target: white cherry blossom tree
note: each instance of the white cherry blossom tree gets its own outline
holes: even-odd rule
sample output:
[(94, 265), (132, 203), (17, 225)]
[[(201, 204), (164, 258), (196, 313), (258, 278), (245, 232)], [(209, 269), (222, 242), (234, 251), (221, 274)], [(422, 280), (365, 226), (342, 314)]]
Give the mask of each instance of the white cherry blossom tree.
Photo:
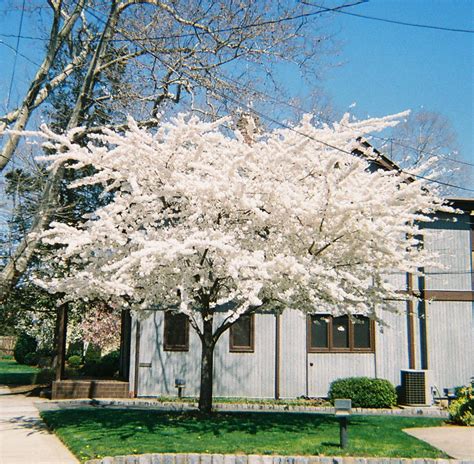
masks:
[(417, 243), (418, 223), (431, 220), (428, 215), (439, 209), (449, 209), (425, 181), (399, 172), (374, 169), (375, 155), (368, 150), (362, 157), (352, 153), (360, 147), (356, 138), (394, 125), (401, 115), (356, 122), (346, 116), (340, 125), (314, 127), (308, 115), (298, 126), (261, 135), (251, 140), (238, 131), (230, 132), (226, 118), (213, 123), (204, 122), (193, 116), (179, 115), (152, 133), (140, 128), (131, 119), (123, 135), (110, 131), (92, 136), (88, 144), (83, 147), (72, 142), (75, 130), (59, 136), (44, 128), (41, 134), (55, 153), (44, 158), (53, 172), (64, 165), (71, 170), (93, 165), (94, 173), (72, 184), (71, 188), (100, 183), (114, 199), (75, 226), (55, 221), (43, 236), (44, 243), (59, 245), (54, 268), (58, 273), (38, 283), (51, 291), (65, 295), (64, 300), (85, 299), (108, 301), (112, 306), (125, 305), (138, 312), (152, 308), (185, 314), (202, 342), (200, 409), (207, 412), (212, 408), (213, 352), (219, 337), (242, 315), (257, 310), (279, 310), (293, 308), (307, 312), (318, 310), (334, 314), (355, 314), (375, 317), (374, 308), (382, 302), (385, 309), (391, 310), (386, 300), (397, 297), (396, 289), (383, 278), (387, 271), (414, 272), (434, 259)]

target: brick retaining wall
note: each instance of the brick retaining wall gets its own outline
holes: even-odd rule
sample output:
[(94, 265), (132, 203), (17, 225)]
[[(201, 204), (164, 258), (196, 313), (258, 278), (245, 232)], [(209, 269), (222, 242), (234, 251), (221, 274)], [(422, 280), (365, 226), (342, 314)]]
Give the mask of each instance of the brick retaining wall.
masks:
[(132, 455), (126, 456), (106, 457), (99, 459), (89, 460), (84, 464), (474, 464), (473, 460), (438, 459), (420, 458), (410, 459), (406, 458), (358, 457), (281, 456), (265, 455), (233, 455), (211, 454), (145, 454), (141, 455)]
[(63, 399), (97, 398), (128, 398), (129, 383), (124, 381), (104, 380), (63, 380), (59, 381), (54, 381), (52, 387), (52, 400)]

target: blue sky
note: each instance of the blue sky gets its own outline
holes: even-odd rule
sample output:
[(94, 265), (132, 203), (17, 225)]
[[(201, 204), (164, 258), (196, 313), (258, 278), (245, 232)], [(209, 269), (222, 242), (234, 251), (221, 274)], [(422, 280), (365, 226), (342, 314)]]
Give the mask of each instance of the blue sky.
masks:
[[(450, 32), (397, 25), (339, 14), (334, 19), (335, 26), (340, 30), (338, 38), (344, 42), (340, 49), (340, 58), (345, 64), (328, 72), (324, 86), (338, 107), (345, 109), (354, 102), (358, 105), (350, 110), (361, 116), (379, 116), (408, 109), (417, 110), (421, 108), (442, 113), (450, 119), (458, 135), (461, 152), (470, 162), (474, 162), (474, 125), (473, 121), (474, 91), (474, 34)], [(408, 22), (474, 30), (474, 2), (470, 0), (373, 0), (346, 10), (360, 14)]]
[[(341, 66), (331, 68), (326, 71), (322, 87), (332, 98), (337, 109), (346, 110), (355, 101), (356, 107), (350, 110), (360, 117), (385, 115), (408, 109), (417, 110), (421, 108), (442, 113), (450, 119), (458, 135), (461, 152), (466, 160), (474, 163), (474, 125), (473, 121), (474, 91), (474, 34), (451, 32), (398, 25), (333, 13), (330, 19), (330, 29), (336, 33), (336, 40), (340, 43), (338, 56), (331, 60), (341, 62)], [(346, 10), (360, 14), (408, 22), (474, 30), (474, 2), (470, 0), (372, 0)], [(14, 56), (14, 52), (3, 43), (15, 47), (17, 39), (0, 37), (0, 71), (0, 111), (5, 109)], [(18, 93), (24, 92), (28, 79), (34, 72), (32, 65), (22, 57), (18, 58), (10, 108), (18, 101)], [(20, 43), (20, 52), (37, 62), (41, 60), (43, 52), (43, 43), (24, 39)], [(5, 34), (18, 32), (19, 13), (0, 14), (0, 33)], [(23, 35), (35, 35), (35, 25), (26, 20), (23, 27)], [(342, 1), (326, 1), (325, 5), (341, 5)], [(15, 0), (21, 6), (21, 0)]]

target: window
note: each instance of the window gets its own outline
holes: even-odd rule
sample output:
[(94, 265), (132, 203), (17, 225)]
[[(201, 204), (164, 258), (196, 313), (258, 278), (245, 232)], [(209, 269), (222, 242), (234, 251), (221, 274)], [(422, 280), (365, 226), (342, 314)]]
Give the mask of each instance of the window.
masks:
[(347, 316), (334, 317), (329, 315), (308, 315), (308, 352), (374, 352), (374, 323), (368, 318), (364, 316), (353, 316), (352, 320)]
[(249, 315), (242, 315), (230, 328), (229, 337), (230, 343), (229, 348), (231, 352), (254, 352), (254, 314)]
[(165, 312), (164, 319), (164, 350), (169, 351), (189, 351), (189, 322), (187, 317), (183, 314), (173, 314), (169, 312)]

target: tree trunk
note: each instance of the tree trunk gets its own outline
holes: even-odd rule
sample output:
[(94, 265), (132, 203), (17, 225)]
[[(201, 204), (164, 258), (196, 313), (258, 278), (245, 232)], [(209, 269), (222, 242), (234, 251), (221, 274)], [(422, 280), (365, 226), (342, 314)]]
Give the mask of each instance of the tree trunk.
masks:
[(57, 314), (57, 333), (56, 348), (57, 350), (55, 362), (55, 380), (59, 381), (64, 379), (65, 367), (66, 344), (67, 330), (67, 304), (63, 304), (58, 307)]
[(198, 407), (201, 412), (209, 414), (212, 410), (213, 384), (213, 358), (215, 343), (213, 339), (213, 328), (212, 319), (204, 322), (203, 329), (203, 333), (201, 337), (202, 350), (201, 361), (201, 378), (199, 403)]

